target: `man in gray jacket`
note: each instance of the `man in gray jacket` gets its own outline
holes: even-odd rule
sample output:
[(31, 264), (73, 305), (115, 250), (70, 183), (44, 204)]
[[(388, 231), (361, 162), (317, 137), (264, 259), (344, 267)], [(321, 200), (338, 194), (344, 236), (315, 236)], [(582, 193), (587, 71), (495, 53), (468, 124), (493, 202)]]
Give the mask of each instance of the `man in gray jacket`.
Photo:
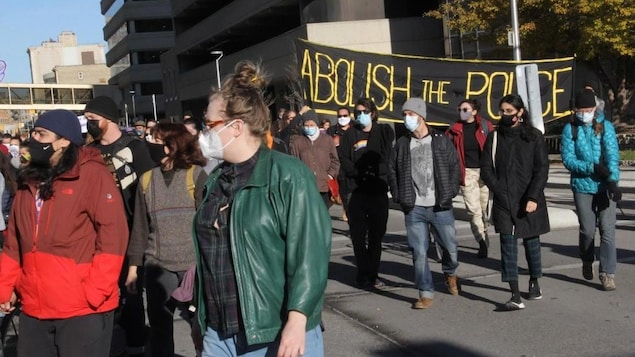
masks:
[(449, 293), (455, 296), (459, 293), (455, 271), (458, 266), (457, 247), (455, 221), (453, 213), (452, 200), (459, 192), (460, 176), (458, 156), (452, 143), (442, 132), (428, 126), (425, 121), (426, 113), (426, 103), (420, 98), (411, 98), (403, 104), (404, 124), (409, 133), (397, 140), (391, 161), (391, 191), (393, 199), (400, 204), (404, 212), (408, 243), (413, 256), (416, 286), (419, 291), (418, 299), (412, 305), (412, 309), (425, 309), (431, 306), (434, 292), (434, 284), (427, 259), (429, 228), (430, 224), (437, 232), (436, 237), (443, 250), (442, 268)]

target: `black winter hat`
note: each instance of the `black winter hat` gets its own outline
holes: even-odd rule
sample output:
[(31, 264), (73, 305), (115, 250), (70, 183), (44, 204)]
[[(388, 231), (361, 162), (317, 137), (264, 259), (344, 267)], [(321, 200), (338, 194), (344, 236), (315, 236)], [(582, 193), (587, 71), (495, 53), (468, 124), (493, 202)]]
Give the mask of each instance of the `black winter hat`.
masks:
[(303, 123), (307, 121), (313, 121), (317, 124), (319, 124), (318, 119), (317, 113), (312, 108), (302, 115), (302, 117)]
[(92, 113), (97, 114), (116, 123), (118, 122), (119, 116), (119, 111), (117, 106), (114, 101), (110, 98), (105, 96), (99, 96), (94, 98), (86, 104), (84, 111), (85, 113), (88, 112)]
[(592, 108), (597, 106), (594, 92), (588, 89), (583, 89), (577, 93), (575, 99), (574, 108)]
[(79, 146), (81, 146), (84, 142), (81, 132), (81, 126), (78, 117), (73, 113), (67, 110), (61, 109), (49, 111), (40, 116), (34, 123), (34, 127), (40, 127), (49, 130)]

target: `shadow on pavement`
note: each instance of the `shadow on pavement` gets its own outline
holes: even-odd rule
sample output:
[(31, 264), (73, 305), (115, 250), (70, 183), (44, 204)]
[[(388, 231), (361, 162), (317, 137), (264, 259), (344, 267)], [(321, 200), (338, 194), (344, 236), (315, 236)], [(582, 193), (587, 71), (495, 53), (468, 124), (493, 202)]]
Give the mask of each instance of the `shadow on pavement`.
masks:
[(486, 355), (461, 347), (445, 342), (431, 342), (427, 343), (418, 343), (409, 345), (407, 349), (397, 346), (385, 349), (377, 350), (371, 352), (370, 356), (393, 357), (410, 357), (415, 356), (438, 357), (445, 357), (449, 356), (456, 357), (486, 357)]

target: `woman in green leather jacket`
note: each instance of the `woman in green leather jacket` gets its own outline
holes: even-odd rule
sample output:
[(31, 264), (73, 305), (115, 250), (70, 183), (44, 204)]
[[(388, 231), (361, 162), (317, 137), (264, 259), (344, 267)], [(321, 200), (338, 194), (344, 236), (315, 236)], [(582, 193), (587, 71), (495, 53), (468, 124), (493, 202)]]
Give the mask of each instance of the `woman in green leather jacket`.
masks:
[(269, 111), (261, 94), (266, 82), (260, 67), (246, 60), (236, 65), (235, 72), (226, 78), (221, 89), (212, 91), (205, 117), (206, 129), (198, 140), (205, 157), (224, 160), (210, 175), (204, 189), (204, 199), (194, 220), (194, 238), (197, 255), (198, 291), (198, 317), (204, 332), (204, 356), (258, 356), (273, 355), (289, 357), (323, 355), (323, 343), (320, 325), (323, 296), (326, 285), (331, 243), (331, 219), (317, 190), (314, 175), (296, 158), (269, 150), (262, 142), (271, 122)]

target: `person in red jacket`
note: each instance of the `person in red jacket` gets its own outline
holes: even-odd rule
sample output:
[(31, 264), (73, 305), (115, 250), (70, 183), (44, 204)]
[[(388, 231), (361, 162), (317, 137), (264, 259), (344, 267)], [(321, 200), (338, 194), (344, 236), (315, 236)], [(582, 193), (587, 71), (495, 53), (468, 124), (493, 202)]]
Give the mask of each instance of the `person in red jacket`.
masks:
[(12, 206), (5, 244), (0, 259), (0, 312), (7, 313), (15, 309), (16, 295), (22, 301), (22, 311), (19, 327), (18, 356), (109, 356), (114, 311), (119, 303), (118, 279), (128, 241), (128, 228), (122, 198), (98, 150), (84, 147), (79, 121), (71, 111), (53, 110), (41, 115), (34, 125), (35, 129), (30, 145), (31, 162), (20, 173), (18, 179), (19, 186)]
[(460, 102), (458, 109), (460, 119), (451, 126), (446, 133), (453, 142), (459, 157), (461, 173), (461, 191), (470, 220), (471, 229), (475, 239), (479, 244), (478, 257), (486, 259), (488, 255), (489, 239), (487, 233), (488, 218), (487, 213), (487, 206), (489, 194), (488, 188), (480, 178), (480, 158), (488, 134), (493, 131), (492, 123), (479, 114), (480, 104), (476, 99), (466, 99)]

